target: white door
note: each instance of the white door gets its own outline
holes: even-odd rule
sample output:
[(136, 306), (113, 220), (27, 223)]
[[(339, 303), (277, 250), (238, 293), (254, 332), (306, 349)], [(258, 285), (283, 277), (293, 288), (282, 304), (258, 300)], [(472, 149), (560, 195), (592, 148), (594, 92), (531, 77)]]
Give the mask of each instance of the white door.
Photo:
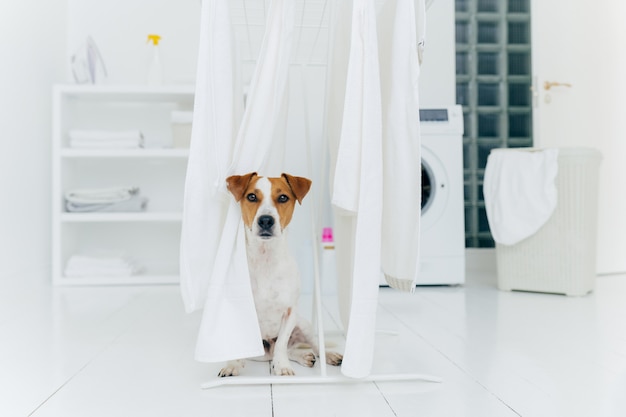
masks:
[[(626, 26), (624, 20), (626, 13), (626, 3), (622, 0), (597, 0), (593, 2), (581, 0), (560, 1), (552, 0), (531, 0), (533, 70), (535, 98), (534, 114), (534, 139), (536, 147), (573, 146), (595, 147), (603, 153), (603, 160), (601, 164), (599, 194), (598, 273), (626, 272)], [(546, 88), (546, 82), (555, 83)]]

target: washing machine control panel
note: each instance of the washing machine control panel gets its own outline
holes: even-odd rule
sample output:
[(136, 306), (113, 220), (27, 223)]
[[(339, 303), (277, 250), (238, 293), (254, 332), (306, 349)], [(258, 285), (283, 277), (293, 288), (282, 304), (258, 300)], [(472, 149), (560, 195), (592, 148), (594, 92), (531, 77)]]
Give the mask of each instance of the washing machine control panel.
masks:
[(419, 112), (420, 118), (421, 130), (422, 134), (438, 135), (463, 134), (463, 115), (462, 108), (459, 104), (453, 106), (425, 108), (420, 108)]
[(420, 119), (421, 122), (448, 122), (449, 118), (448, 117), (448, 109), (419, 109)]

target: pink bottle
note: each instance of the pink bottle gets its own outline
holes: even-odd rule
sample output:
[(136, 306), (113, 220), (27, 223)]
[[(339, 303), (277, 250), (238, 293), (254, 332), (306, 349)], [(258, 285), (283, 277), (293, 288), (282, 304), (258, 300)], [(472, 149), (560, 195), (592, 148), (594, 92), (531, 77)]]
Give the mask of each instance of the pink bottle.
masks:
[(333, 231), (332, 227), (324, 227), (322, 233), (321, 273), (321, 289), (323, 295), (335, 295), (336, 293), (337, 282), (336, 275), (336, 268), (335, 249)]
[(323, 228), (322, 237), (322, 242), (324, 249), (334, 249), (334, 244), (333, 229), (330, 227), (325, 227)]

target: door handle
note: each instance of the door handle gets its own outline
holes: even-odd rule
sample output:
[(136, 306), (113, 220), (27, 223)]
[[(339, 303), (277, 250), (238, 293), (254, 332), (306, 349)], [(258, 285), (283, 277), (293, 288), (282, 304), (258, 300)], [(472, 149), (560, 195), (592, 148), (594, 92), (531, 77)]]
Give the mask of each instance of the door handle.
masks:
[(573, 84), (567, 83), (553, 82), (549, 81), (545, 81), (544, 84), (544, 90), (549, 91), (551, 88), (556, 87), (564, 87), (571, 88)]

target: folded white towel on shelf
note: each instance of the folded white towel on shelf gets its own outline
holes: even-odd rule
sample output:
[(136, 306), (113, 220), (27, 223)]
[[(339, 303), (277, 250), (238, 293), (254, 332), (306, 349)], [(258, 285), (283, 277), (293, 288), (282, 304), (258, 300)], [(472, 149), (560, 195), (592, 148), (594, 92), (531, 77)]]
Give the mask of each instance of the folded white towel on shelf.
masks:
[(139, 143), (133, 140), (116, 140), (100, 141), (76, 140), (70, 140), (70, 148), (85, 149), (128, 149), (143, 148), (143, 143)]
[(69, 212), (142, 212), (146, 210), (149, 200), (145, 197), (137, 195), (133, 195), (130, 199), (112, 203), (74, 203), (70, 201), (66, 201), (66, 210)]
[(106, 257), (78, 255), (74, 255), (69, 258), (66, 266), (64, 274), (68, 277), (101, 276), (111, 276), (122, 277), (140, 274), (144, 268), (136, 263), (133, 259), (125, 256), (114, 256)]
[(555, 182), (558, 171), (558, 149), (539, 150), (535, 149), (498, 149), (491, 152), (489, 156), (485, 171), (483, 189), (486, 212), (492, 236), (497, 243), (505, 245), (513, 245), (537, 232), (551, 216), (557, 205), (557, 190)]
[(87, 189), (76, 189), (70, 190), (65, 193), (65, 199), (69, 202), (79, 204), (99, 204), (114, 203), (129, 200), (131, 197), (139, 194), (139, 187), (135, 186), (122, 186), (118, 187), (101, 188)]
[(70, 147), (75, 148), (138, 148), (144, 146), (144, 140), (143, 133), (139, 130), (118, 130), (114, 131), (104, 130), (89, 130), (71, 129), (68, 134), (70, 141)]
[(148, 198), (139, 195), (139, 187), (131, 186), (125, 187), (120, 187), (93, 189), (79, 189), (71, 190), (65, 193), (65, 207), (68, 212), (139, 212), (147, 210)]

